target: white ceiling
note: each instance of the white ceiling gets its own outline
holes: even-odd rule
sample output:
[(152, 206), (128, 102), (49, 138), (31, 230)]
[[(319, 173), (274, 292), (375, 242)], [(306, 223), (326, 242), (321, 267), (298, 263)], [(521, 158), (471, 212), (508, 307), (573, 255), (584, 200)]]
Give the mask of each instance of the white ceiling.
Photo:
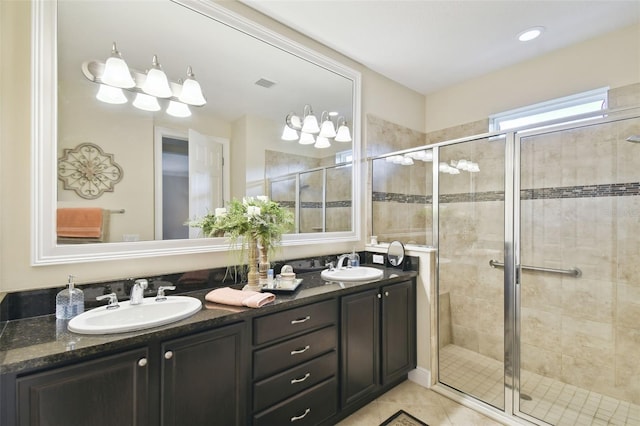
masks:
[[(427, 94), (457, 83), (603, 34), (621, 28), (640, 22), (640, 1), (594, 0), (407, 0), (238, 0), (243, 3), (351, 58), (371, 69), (420, 93)], [(517, 34), (531, 26), (542, 26), (546, 29), (542, 36), (528, 43), (517, 41)]]

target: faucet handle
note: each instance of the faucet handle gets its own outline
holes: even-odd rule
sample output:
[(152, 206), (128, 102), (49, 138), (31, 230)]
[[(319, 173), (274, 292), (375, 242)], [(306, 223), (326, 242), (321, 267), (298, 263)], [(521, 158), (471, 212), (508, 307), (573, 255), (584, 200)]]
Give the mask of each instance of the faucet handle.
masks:
[(148, 280), (146, 279), (136, 279), (134, 285), (136, 284), (140, 286), (143, 290), (148, 288)]
[(167, 299), (165, 295), (165, 290), (174, 290), (177, 288), (176, 287), (172, 285), (173, 286), (159, 286), (157, 290), (157, 294), (155, 300), (157, 302), (163, 301)]
[(325, 267), (328, 267), (329, 271), (333, 271), (335, 268), (334, 264), (333, 262), (329, 262), (325, 264)]
[(119, 308), (119, 305), (116, 293), (113, 293), (113, 292), (108, 294), (96, 297), (96, 300), (99, 301), (103, 300), (108, 299), (108, 303), (107, 304), (106, 309), (114, 309)]

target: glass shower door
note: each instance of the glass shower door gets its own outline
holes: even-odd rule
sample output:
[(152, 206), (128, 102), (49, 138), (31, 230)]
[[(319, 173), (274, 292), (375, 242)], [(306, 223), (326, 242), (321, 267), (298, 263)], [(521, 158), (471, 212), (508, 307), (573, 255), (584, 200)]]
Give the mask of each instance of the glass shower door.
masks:
[(482, 138), (440, 147), (438, 152), (439, 164), (433, 164), (438, 170), (438, 260), (439, 264), (438, 283), (439, 364), (438, 377), (440, 382), (501, 409), (505, 407), (504, 378), (504, 274), (502, 268), (491, 268), (490, 261), (504, 262), (505, 232), (505, 138)]
[(627, 140), (631, 135), (640, 135), (640, 118), (634, 118), (525, 136), (520, 139), (520, 277), (516, 313), (519, 324), (519, 383), (516, 387), (515, 413), (524, 418), (556, 425), (571, 424), (615, 424), (640, 425), (640, 282), (640, 245), (638, 241), (640, 230), (640, 145)]

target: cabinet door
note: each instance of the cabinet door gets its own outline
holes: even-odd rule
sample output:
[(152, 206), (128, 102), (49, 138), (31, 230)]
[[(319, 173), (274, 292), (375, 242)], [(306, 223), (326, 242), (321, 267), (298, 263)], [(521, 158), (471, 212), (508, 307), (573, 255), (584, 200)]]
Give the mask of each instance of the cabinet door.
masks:
[(382, 287), (382, 313), (381, 317), (382, 325), (382, 384), (385, 385), (403, 376), (416, 365), (415, 321), (415, 287), (412, 281)]
[(223, 426), (242, 425), (246, 423), (248, 378), (249, 371), (245, 324), (241, 323), (169, 341), (162, 344), (163, 361), (161, 382), (162, 390), (161, 400), (162, 426), (203, 425), (219, 425)]
[(342, 368), (341, 373), (342, 395), (342, 403), (344, 407), (374, 391), (379, 384), (379, 290), (375, 289), (343, 297), (341, 307), (341, 346)]
[(18, 425), (23, 426), (77, 426), (107, 426), (148, 425), (148, 383), (147, 348), (136, 350), (26, 376), (18, 379), (16, 383), (18, 398)]

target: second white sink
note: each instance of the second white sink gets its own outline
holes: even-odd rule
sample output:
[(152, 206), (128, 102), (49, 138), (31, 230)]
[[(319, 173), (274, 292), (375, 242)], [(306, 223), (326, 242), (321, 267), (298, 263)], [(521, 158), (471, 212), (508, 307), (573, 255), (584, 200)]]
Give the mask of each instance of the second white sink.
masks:
[(337, 269), (332, 271), (330, 270), (326, 270), (322, 271), (321, 276), (324, 280), (339, 281), (369, 281), (379, 279), (383, 276), (383, 271), (379, 269), (365, 266), (359, 266), (361, 267)]
[(68, 325), (70, 331), (83, 334), (101, 334), (120, 333), (150, 328), (175, 322), (193, 315), (201, 309), (201, 301), (195, 298), (186, 296), (167, 296), (165, 301), (156, 302), (154, 297), (144, 298), (143, 303), (136, 305), (132, 305), (127, 301), (119, 303), (119, 307), (114, 309), (108, 309), (104, 306), (89, 310), (71, 319)]

